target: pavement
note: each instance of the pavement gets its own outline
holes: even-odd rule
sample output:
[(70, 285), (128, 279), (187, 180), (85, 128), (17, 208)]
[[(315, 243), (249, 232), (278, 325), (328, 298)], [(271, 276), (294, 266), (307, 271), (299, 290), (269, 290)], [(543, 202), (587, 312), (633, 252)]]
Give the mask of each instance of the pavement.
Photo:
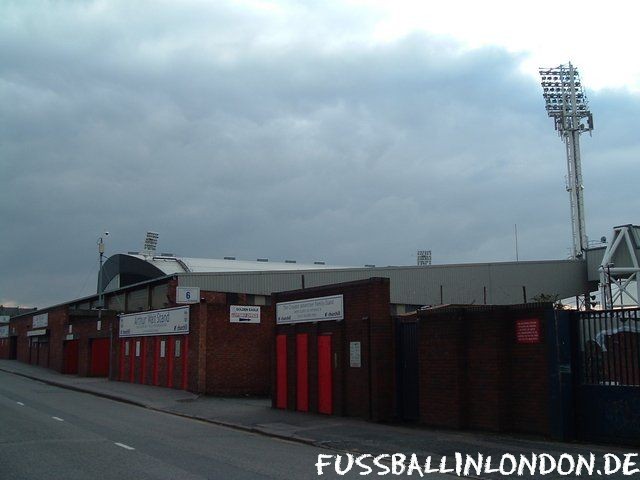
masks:
[[(372, 455), (402, 453), (409, 455), (414, 453), (420, 458), (432, 457), (434, 462), (444, 456), (453, 458), (455, 451), (475, 456), (479, 453), (497, 458), (507, 453), (515, 455), (537, 453), (546, 453), (558, 457), (564, 453), (587, 456), (592, 453), (601, 458), (606, 452), (621, 455), (635, 450), (615, 446), (557, 442), (541, 438), (468, 431), (447, 430), (405, 425), (374, 423), (352, 418), (280, 410), (272, 408), (270, 399), (250, 397), (225, 398), (197, 395), (186, 391), (107, 380), (103, 378), (82, 377), (60, 374), (54, 371), (11, 360), (0, 360), (0, 370), (57, 386), (87, 393), (147, 408), (237, 429), (329, 449), (341, 452), (368, 453)], [(552, 473), (545, 478), (555, 478)]]

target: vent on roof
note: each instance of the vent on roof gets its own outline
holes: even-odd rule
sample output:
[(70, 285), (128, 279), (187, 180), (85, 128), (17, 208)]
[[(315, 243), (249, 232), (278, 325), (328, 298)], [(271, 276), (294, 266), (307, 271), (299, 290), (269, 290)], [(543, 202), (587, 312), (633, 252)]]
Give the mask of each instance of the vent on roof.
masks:
[(285, 260), (285, 263), (295, 264), (296, 262), (296, 260)]
[(268, 262), (269, 260), (265, 258), (258, 258), (257, 261), (260, 262)]
[(373, 264), (365, 264), (364, 266), (367, 268), (375, 268), (375, 265)]
[(317, 265), (325, 265), (325, 262), (323, 261), (314, 261), (314, 264)]
[(236, 257), (230, 256), (226, 256), (225, 255), (224, 260), (236, 260)]

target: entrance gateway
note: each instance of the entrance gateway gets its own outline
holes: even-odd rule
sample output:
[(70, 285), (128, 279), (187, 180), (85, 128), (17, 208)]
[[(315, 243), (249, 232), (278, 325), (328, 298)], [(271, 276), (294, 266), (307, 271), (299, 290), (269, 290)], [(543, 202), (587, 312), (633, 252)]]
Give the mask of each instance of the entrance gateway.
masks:
[(576, 313), (572, 324), (572, 339), (574, 363), (576, 370), (574, 380), (576, 435), (580, 440), (592, 442), (608, 442), (640, 445), (640, 309), (623, 309), (603, 311), (589, 311)]

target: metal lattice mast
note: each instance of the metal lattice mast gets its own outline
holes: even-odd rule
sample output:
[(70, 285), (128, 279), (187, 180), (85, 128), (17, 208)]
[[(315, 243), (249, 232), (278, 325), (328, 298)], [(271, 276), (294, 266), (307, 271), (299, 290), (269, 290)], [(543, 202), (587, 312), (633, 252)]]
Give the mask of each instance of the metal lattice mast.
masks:
[[(580, 134), (584, 132), (591, 132), (593, 128), (593, 117), (588, 108), (588, 102), (582, 87), (577, 69), (571, 63), (554, 68), (540, 68), (541, 82), (548, 116), (554, 119), (555, 128), (559, 135), (565, 143), (566, 149), (568, 177), (566, 187), (570, 197), (571, 222), (572, 226), (572, 254), (573, 258), (581, 257), (586, 249), (588, 240), (586, 233), (582, 174), (580, 152)], [(582, 123), (583, 119), (587, 120), (586, 125)]]

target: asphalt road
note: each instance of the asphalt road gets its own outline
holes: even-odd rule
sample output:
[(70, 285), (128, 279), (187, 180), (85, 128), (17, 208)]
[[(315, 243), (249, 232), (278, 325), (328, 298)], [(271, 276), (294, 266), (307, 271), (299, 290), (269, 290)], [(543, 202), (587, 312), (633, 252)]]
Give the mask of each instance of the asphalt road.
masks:
[(24, 480), (159, 479), (256, 479), (363, 478), (354, 471), (342, 477), (334, 473), (317, 477), (315, 464), (319, 454), (335, 453), (328, 450), (222, 427), (56, 387), (0, 371), (0, 480)]

